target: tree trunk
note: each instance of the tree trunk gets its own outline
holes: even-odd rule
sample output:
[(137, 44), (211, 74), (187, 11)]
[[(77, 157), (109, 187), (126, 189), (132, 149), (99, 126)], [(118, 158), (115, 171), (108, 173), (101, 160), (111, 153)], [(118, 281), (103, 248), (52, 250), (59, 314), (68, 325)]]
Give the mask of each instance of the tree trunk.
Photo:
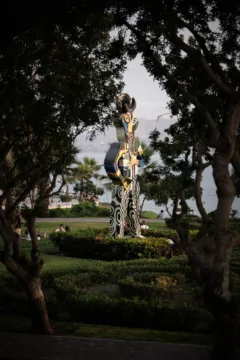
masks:
[(41, 280), (38, 278), (33, 278), (27, 287), (27, 295), (29, 300), (30, 308), (32, 323), (32, 329), (34, 333), (41, 334), (52, 335), (54, 332), (49, 320), (45, 301), (43, 293), (41, 287)]
[[(38, 208), (39, 215), (37, 215), (41, 218), (48, 218), (49, 216), (49, 198), (47, 195), (46, 198), (45, 196), (41, 202), (40, 206)], [(49, 180), (48, 178), (41, 182), (39, 191), (39, 195), (40, 197), (48, 191), (49, 187)]]
[(218, 200), (218, 204), (214, 219), (215, 231), (215, 242), (216, 250), (210, 279), (207, 283), (205, 289), (205, 301), (207, 308), (211, 311), (215, 318), (216, 322), (216, 337), (212, 355), (212, 359), (231, 359), (236, 345), (236, 339), (239, 332), (239, 318), (236, 307), (234, 303), (232, 295), (229, 290), (230, 259), (233, 246), (232, 237), (228, 229), (229, 225), (229, 216), (235, 194), (235, 188), (229, 173), (229, 155), (226, 155), (226, 152), (216, 151), (213, 162), (213, 175), (217, 189)]
[[(213, 217), (215, 234), (212, 236), (206, 236), (198, 239), (191, 243), (186, 241), (184, 247), (187, 253), (196, 276), (202, 286), (205, 306), (214, 317), (216, 330), (215, 341), (211, 357), (214, 360), (224, 359), (225, 360), (232, 359), (239, 335), (240, 306), (236, 298), (230, 293), (229, 287), (230, 258), (233, 247), (239, 244), (239, 234), (234, 234), (229, 232), (229, 216), (235, 193), (235, 188), (229, 173), (228, 167), (231, 156), (224, 148), (224, 151), (216, 150), (213, 162), (213, 175), (217, 189), (218, 201), (218, 205)], [(185, 233), (183, 231), (180, 238), (183, 243)]]
[(196, 172), (195, 182), (195, 186), (194, 188), (196, 204), (199, 212), (202, 218), (203, 225), (204, 223), (205, 225), (208, 221), (208, 216), (203, 205), (202, 198), (201, 189), (202, 173), (203, 175), (204, 168), (203, 166), (199, 166)]
[(69, 198), (69, 185), (70, 184), (66, 183), (66, 198)]
[(180, 203), (182, 211), (182, 215), (186, 215), (188, 212), (189, 208), (186, 201), (185, 196), (185, 190), (181, 190), (180, 193)]
[(142, 202), (140, 210), (139, 219), (141, 218), (143, 210), (144, 203), (146, 199), (146, 197), (144, 197)]
[(21, 236), (19, 234), (15, 233), (14, 233), (15, 236), (13, 244), (13, 258), (16, 260), (20, 258), (21, 256)]
[(173, 205), (172, 218), (176, 217), (177, 213), (176, 215), (177, 212), (179, 200), (179, 192), (177, 192), (176, 196), (173, 202)]

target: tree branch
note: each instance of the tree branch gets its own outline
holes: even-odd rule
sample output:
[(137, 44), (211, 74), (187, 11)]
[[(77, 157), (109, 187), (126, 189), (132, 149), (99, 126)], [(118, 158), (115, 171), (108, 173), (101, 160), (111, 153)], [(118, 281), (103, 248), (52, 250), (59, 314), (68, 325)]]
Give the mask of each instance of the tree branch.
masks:
[(2, 203), (11, 192), (21, 180), (25, 180), (26, 178), (27, 177), (32, 175), (36, 173), (36, 169), (32, 168), (28, 170), (30, 171), (26, 171), (19, 173), (21, 174), (16, 175), (14, 179), (6, 189), (5, 189), (0, 197), (0, 204), (2, 204)]
[(193, 28), (193, 26), (188, 23), (187, 23), (181, 19), (177, 19), (179, 20), (183, 27), (187, 28), (192, 34), (198, 43), (200, 47), (205, 55), (207, 61), (209, 61), (219, 74), (220, 74), (224, 84), (228, 86), (230, 88), (231, 85), (230, 84), (224, 72), (216, 58), (211, 51), (207, 48), (205, 39)]
[(203, 205), (202, 199), (201, 188), (202, 175), (204, 170), (205, 169), (212, 164), (212, 162), (208, 162), (203, 165), (200, 165), (197, 167), (195, 179), (194, 189), (196, 204), (199, 212), (202, 218), (204, 224), (208, 222), (208, 216), (206, 211)]
[(203, 164), (202, 159), (203, 154), (205, 153), (207, 148), (206, 144), (200, 143), (198, 145), (198, 150), (196, 156), (196, 164), (197, 162), (196, 168), (196, 172), (194, 188), (195, 198), (197, 207), (200, 214), (202, 218), (203, 223), (206, 224), (208, 221), (208, 216), (203, 205), (202, 199), (201, 188), (202, 175), (204, 170), (213, 163), (211, 162), (213, 161), (206, 162), (208, 163)]
[(31, 237), (32, 247), (31, 253), (32, 265), (32, 275), (35, 276), (39, 277), (41, 272), (41, 269), (43, 265), (43, 261), (40, 256), (39, 243), (39, 242), (36, 229), (35, 226), (35, 216), (32, 214), (28, 216), (27, 221), (27, 226), (29, 233)]
[[(169, 3), (167, 10), (162, 9), (161, 14), (167, 17), (171, 16), (170, 26), (170, 33), (168, 36), (169, 27), (165, 27), (159, 24), (157, 25), (157, 29), (159, 29), (161, 34), (165, 34), (166, 38), (180, 49), (190, 56), (193, 60), (197, 61), (219, 89), (220, 90), (229, 96), (231, 96), (234, 94), (234, 90), (231, 86), (220, 65), (216, 58), (207, 48), (205, 39), (194, 29), (194, 27), (178, 17), (173, 9)], [(177, 36), (177, 28), (176, 24), (186, 28), (191, 32), (197, 41), (205, 56), (202, 55), (201, 51), (198, 49), (185, 43), (181, 38)], [(222, 76), (220, 77), (215, 73), (213, 69), (208, 63), (208, 62), (212, 64), (220, 75)]]
[(159, 30), (159, 35), (164, 34), (169, 41), (173, 44), (180, 50), (184, 51), (195, 63), (199, 63), (200, 64), (202, 68), (208, 76), (215, 84), (219, 89), (221, 91), (228, 95), (230, 98), (234, 94), (234, 90), (222, 82), (221, 78), (215, 73), (209, 65), (205, 58), (199, 50), (187, 44), (179, 37), (177, 35), (176, 30), (175, 32), (176, 27), (172, 25), (170, 34), (168, 34), (166, 27), (162, 26), (158, 24), (156, 28), (157, 29)]
[(163, 76), (168, 79), (172, 86), (174, 87), (186, 98), (201, 112), (205, 119), (208, 126), (212, 132), (212, 142), (216, 142), (219, 136), (219, 131), (217, 126), (214, 120), (208, 110), (204, 108), (204, 106), (200, 103), (198, 99), (186, 90), (184, 86), (177, 81), (169, 72), (166, 67), (162, 64), (161, 60), (158, 55), (154, 52), (138, 30), (137, 30), (123, 18), (122, 24), (126, 26), (135, 35), (139, 42), (140, 47), (143, 53), (152, 59), (154, 64), (155, 75), (162, 77)]

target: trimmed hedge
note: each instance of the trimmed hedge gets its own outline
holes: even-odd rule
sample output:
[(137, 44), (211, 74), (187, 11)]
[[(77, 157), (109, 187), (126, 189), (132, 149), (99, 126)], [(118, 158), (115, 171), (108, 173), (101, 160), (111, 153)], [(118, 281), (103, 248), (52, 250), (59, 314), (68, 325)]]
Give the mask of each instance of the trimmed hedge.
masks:
[(117, 238), (115, 239), (108, 236), (96, 236), (95, 231), (89, 229), (86, 231), (81, 231), (69, 233), (54, 233), (50, 235), (50, 239), (60, 252), (67, 256), (91, 259), (96, 259), (108, 261), (118, 260), (131, 260), (143, 258), (158, 258), (162, 256), (168, 257), (172, 255), (172, 251), (166, 239), (162, 238), (158, 239), (154, 238), (135, 239), (129, 238)]
[[(144, 236), (148, 237), (163, 238), (168, 238), (174, 241), (179, 241), (179, 237), (176, 231), (176, 230), (167, 229), (159, 230), (151, 229), (147, 229), (145, 230), (141, 230), (141, 234)], [(191, 241), (195, 240), (198, 233), (198, 230), (190, 230), (189, 233), (190, 239)]]
[(152, 219), (157, 219), (158, 215), (158, 214), (152, 211), (146, 210), (142, 212), (141, 217), (141, 218)]
[(149, 301), (136, 299), (128, 299), (124, 298), (114, 299), (106, 296), (90, 295), (81, 295), (80, 297), (76, 296), (70, 296), (67, 300), (67, 305), (72, 319), (87, 323), (109, 325), (133, 327), (157, 329), (171, 331), (182, 331), (200, 333), (208, 333), (212, 331), (212, 324), (211, 317), (208, 312), (203, 309), (193, 307), (189, 305), (185, 307), (179, 307), (177, 308), (172, 305), (163, 305), (159, 299)]
[(76, 205), (74, 205), (69, 209), (60, 208), (52, 209), (49, 210), (49, 217), (52, 218), (68, 218), (89, 217), (109, 217), (110, 211), (110, 209), (105, 207), (98, 207), (91, 203), (80, 203)]
[[(189, 218), (189, 216), (186, 216), (182, 218), (181, 223), (185, 225), (189, 230), (198, 230), (200, 227), (199, 219)], [(165, 220), (165, 224), (166, 224), (168, 228), (173, 229), (175, 228), (175, 225), (172, 219), (170, 218), (166, 218)]]
[[(179, 242), (179, 238), (177, 233), (176, 230), (166, 229), (160, 229), (162, 230), (154, 229), (141, 229), (141, 234), (146, 237), (157, 238), (162, 238), (171, 239)], [(104, 228), (87, 228), (86, 231), (90, 231), (96, 235), (97, 236), (106, 235), (110, 235), (110, 229), (111, 228), (108, 227)], [(190, 230), (189, 232), (190, 240), (192, 241), (196, 239), (198, 232), (198, 230)], [(79, 231), (84, 231), (82, 230), (76, 230)]]
[(124, 298), (133, 298), (137, 297), (140, 299), (148, 299), (159, 298), (162, 294), (163, 296), (164, 289), (158, 286), (151, 284), (136, 282), (133, 279), (129, 278), (131, 279), (126, 279), (119, 281), (119, 285), (121, 290), (121, 292)]

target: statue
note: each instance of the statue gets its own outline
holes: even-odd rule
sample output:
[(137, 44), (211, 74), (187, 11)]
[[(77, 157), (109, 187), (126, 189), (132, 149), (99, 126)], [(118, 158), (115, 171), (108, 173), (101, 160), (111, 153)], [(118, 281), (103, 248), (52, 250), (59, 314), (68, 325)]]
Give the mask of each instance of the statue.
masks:
[(127, 225), (132, 237), (142, 237), (140, 229), (140, 206), (139, 202), (140, 190), (139, 184), (137, 180), (138, 167), (145, 165), (142, 156), (143, 150), (140, 145), (136, 152), (135, 145), (135, 131), (138, 125), (138, 120), (133, 112), (136, 107), (136, 101), (127, 94), (121, 94), (117, 100), (117, 104), (120, 114), (118, 118), (113, 121), (116, 128), (118, 142), (112, 143), (106, 155), (104, 163), (105, 170), (113, 183), (110, 218), (111, 236), (116, 237), (124, 237), (124, 230)]

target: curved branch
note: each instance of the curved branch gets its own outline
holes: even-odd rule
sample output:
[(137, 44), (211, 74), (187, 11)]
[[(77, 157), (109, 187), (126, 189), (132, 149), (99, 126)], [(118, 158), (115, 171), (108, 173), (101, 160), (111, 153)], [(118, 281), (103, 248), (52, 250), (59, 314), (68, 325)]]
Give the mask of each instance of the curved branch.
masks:
[(205, 119), (207, 124), (211, 130), (213, 139), (212, 140), (214, 143), (218, 139), (219, 135), (219, 131), (217, 126), (214, 120), (211, 115), (205, 107), (201, 104), (197, 98), (187, 91), (185, 87), (176, 80), (175, 77), (170, 74), (165, 65), (163, 65), (159, 56), (155, 53), (142, 35), (140, 31), (138, 30), (124, 19), (123, 18), (122, 24), (126, 26), (136, 37), (138, 41), (143, 54), (152, 59), (154, 67), (155, 75), (162, 77), (163, 75), (170, 83), (174, 87), (198, 109), (202, 114)]
[[(171, 16), (172, 18), (171, 25), (170, 29), (158, 24), (156, 29), (159, 29), (159, 33), (165, 35), (168, 40), (191, 57), (195, 61), (200, 64), (202, 68), (207, 74), (219, 89), (221, 91), (231, 97), (234, 93), (234, 89), (232, 89), (220, 65), (216, 59), (206, 46), (205, 40), (198, 33), (194, 28), (183, 20), (178, 17), (172, 8), (168, 7), (168, 12), (162, 9), (161, 13), (168, 17)], [(186, 27), (193, 35), (199, 44), (205, 56), (203, 56), (200, 50), (190, 45), (185, 43), (177, 34), (177, 29), (176, 24), (179, 23), (182, 27)], [(209, 62), (214, 65), (218, 72), (221, 74), (222, 78), (215, 73), (213, 69), (209, 64)]]
[(204, 170), (213, 163), (211, 162), (210, 162), (203, 164), (199, 164), (197, 168), (196, 173), (194, 189), (196, 204), (199, 212), (202, 218), (203, 223), (207, 223), (208, 221), (208, 216), (203, 205), (202, 199), (201, 188), (202, 175)]
[(192, 34), (198, 43), (204, 54), (205, 54), (206, 60), (210, 62), (214, 68), (218, 71), (221, 76), (222, 80), (224, 84), (230, 87), (230, 84), (227, 78), (224, 73), (224, 72), (216, 58), (214, 56), (212, 52), (207, 48), (205, 39), (193, 28), (193, 26), (188, 23), (187, 23), (181, 19), (179, 19), (180, 23), (184, 27), (188, 29)]

